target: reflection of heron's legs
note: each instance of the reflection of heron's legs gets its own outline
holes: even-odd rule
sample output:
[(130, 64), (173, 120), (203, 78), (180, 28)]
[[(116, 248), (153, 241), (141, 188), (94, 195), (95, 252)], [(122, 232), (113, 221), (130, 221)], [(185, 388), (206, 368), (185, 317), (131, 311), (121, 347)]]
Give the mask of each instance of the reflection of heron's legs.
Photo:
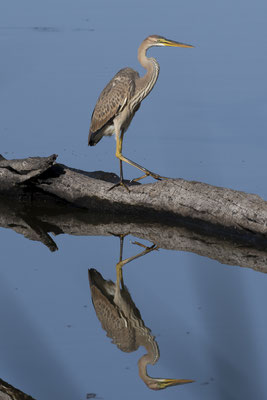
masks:
[(120, 239), (120, 254), (119, 259), (120, 263), (122, 261), (123, 249), (124, 237), (128, 234), (124, 235), (126, 234), (121, 234), (119, 235)]
[[(119, 262), (122, 262), (123, 252), (123, 250), (124, 238), (129, 235), (129, 232), (122, 234), (117, 234), (110, 232), (112, 235), (120, 238), (120, 247)], [(121, 276), (119, 283), (120, 282), (122, 287), (124, 286), (122, 273)], [(147, 246), (144, 246), (140, 244), (140, 246), (145, 247)]]
[[(117, 276), (116, 285), (116, 290), (119, 291), (120, 289), (120, 283), (123, 288), (124, 283), (123, 282), (122, 267), (126, 264), (155, 250), (159, 250), (159, 247), (154, 244), (152, 246), (148, 247), (138, 242), (134, 242), (134, 244), (136, 244), (140, 246), (145, 248), (146, 249), (136, 255), (128, 258), (124, 260), (120, 259), (116, 266), (116, 272)], [(122, 257), (123, 243), (123, 239), (122, 237), (121, 242), (120, 254)]]
[(131, 243), (137, 245), (146, 249), (157, 250), (159, 249), (159, 247), (155, 245), (155, 244), (149, 247), (139, 242), (136, 241)]
[[(123, 251), (123, 247), (124, 239), (125, 235), (120, 235), (120, 252), (119, 263), (123, 262), (122, 261)], [(122, 272), (120, 272), (119, 282), (120, 282), (122, 289), (124, 286), (124, 284)], [(117, 282), (118, 280), (118, 275), (117, 277)]]

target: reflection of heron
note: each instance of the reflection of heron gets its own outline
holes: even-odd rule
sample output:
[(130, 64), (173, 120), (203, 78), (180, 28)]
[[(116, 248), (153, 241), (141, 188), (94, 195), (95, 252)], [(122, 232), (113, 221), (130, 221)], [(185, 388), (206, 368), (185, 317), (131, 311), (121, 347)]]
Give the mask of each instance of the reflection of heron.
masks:
[(112, 342), (121, 350), (125, 352), (130, 352), (135, 351), (141, 346), (146, 347), (147, 353), (141, 357), (138, 363), (140, 377), (150, 389), (159, 390), (171, 386), (194, 382), (190, 380), (153, 378), (147, 375), (147, 364), (155, 364), (159, 358), (159, 351), (157, 343), (151, 333), (150, 329), (145, 326), (139, 311), (136, 307), (127, 288), (124, 284), (122, 276), (122, 267), (127, 263), (152, 251), (158, 248), (154, 245), (150, 247), (145, 247), (145, 250), (135, 256), (122, 260), (122, 253), (123, 239), (121, 239), (120, 261), (117, 265), (117, 277), (116, 284), (109, 280), (105, 280), (100, 273), (93, 269), (89, 269), (89, 280), (92, 299), (97, 316), (101, 323), (103, 329), (107, 332), (107, 336), (112, 338)]
[(193, 46), (170, 40), (164, 38), (156, 35), (151, 35), (143, 41), (138, 50), (138, 59), (140, 63), (148, 72), (142, 77), (134, 70), (130, 68), (121, 69), (108, 84), (104, 89), (100, 95), (92, 115), (91, 124), (89, 133), (88, 144), (92, 146), (97, 144), (103, 136), (116, 135), (116, 156), (120, 161), (120, 182), (111, 188), (120, 185), (127, 187), (123, 182), (122, 160), (142, 171), (144, 175), (134, 180), (139, 180), (149, 175), (156, 179), (161, 179), (161, 177), (136, 163), (128, 159), (122, 155), (122, 146), (124, 133), (128, 128), (135, 113), (139, 108), (142, 101), (150, 92), (154, 86), (157, 80), (160, 68), (156, 58), (146, 58), (146, 52), (150, 47), (155, 46), (189, 47)]

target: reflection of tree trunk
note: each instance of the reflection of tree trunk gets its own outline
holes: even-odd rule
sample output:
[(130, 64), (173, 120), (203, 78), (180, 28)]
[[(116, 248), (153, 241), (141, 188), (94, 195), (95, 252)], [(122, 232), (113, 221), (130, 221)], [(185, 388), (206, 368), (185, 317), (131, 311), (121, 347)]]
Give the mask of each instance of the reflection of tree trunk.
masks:
[(141, 239), (154, 243), (162, 249), (188, 251), (217, 260), (224, 264), (248, 267), (263, 272), (267, 272), (267, 240), (266, 236), (251, 233), (230, 228), (224, 228), (209, 224), (201, 224), (197, 221), (188, 223), (186, 219), (177, 220), (174, 225), (169, 221), (163, 222), (150, 215), (140, 217), (112, 215), (103, 213), (91, 213), (87, 210), (79, 209), (65, 203), (60, 203), (56, 197), (47, 197), (44, 204), (42, 197), (36, 196), (32, 204), (24, 203), (16, 200), (6, 202), (0, 201), (0, 227), (10, 228), (30, 239), (40, 241), (46, 245), (52, 251), (57, 250), (57, 245), (48, 233), (83, 236), (109, 236), (113, 234), (130, 234)]
[(32, 397), (24, 393), (12, 386), (7, 383), (1, 379), (0, 380), (0, 400), (34, 400)]
[(76, 206), (107, 213), (140, 216), (152, 215), (164, 221), (168, 219), (174, 224), (181, 218), (186, 219), (188, 223), (203, 225), (205, 223), (263, 234), (267, 234), (267, 203), (258, 196), (228, 189), (213, 186), (198, 182), (192, 182), (181, 179), (172, 179), (154, 182), (155, 183), (130, 186), (130, 193), (120, 186), (109, 192), (107, 191), (117, 179), (115, 175), (102, 172), (90, 173), (69, 168), (63, 165), (55, 164), (56, 155), (44, 158), (37, 157), (20, 160), (10, 160), (0, 159), (0, 192), (24, 194), (26, 189), (28, 196), (38, 189), (55, 196)]

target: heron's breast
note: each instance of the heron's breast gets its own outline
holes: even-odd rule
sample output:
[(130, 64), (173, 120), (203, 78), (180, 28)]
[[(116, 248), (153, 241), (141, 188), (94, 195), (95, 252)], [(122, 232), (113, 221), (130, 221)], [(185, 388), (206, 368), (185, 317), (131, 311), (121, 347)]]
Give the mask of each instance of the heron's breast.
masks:
[(130, 107), (128, 106), (124, 108), (123, 111), (116, 116), (116, 121), (123, 130), (126, 131), (128, 128), (135, 114), (135, 111), (130, 110)]
[(111, 135), (115, 134), (115, 130), (114, 123), (110, 124), (109, 124), (105, 126), (103, 130), (103, 134), (106, 136), (113, 136)]

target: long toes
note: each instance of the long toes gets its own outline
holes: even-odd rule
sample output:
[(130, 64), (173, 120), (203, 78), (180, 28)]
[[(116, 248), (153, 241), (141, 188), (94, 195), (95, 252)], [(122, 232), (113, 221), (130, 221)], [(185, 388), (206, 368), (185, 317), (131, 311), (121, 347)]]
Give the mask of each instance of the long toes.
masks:
[(160, 180), (165, 179), (165, 178), (159, 175), (149, 171), (147, 171), (143, 176), (136, 178), (132, 179), (131, 182), (136, 182), (140, 180), (150, 176), (155, 179), (158, 180)]
[(123, 186), (128, 192), (129, 194), (130, 192), (130, 190), (128, 186), (125, 182), (121, 181), (123, 182), (120, 182), (120, 186)]
[(164, 178), (160, 176), (160, 175), (152, 173), (150, 173), (150, 176), (157, 180), (161, 180)]
[(147, 247), (147, 246), (139, 242), (135, 241), (133, 242), (132, 243), (132, 244), (137, 245), (146, 249)]
[(137, 182), (142, 179), (146, 178), (146, 177), (150, 175), (148, 174), (144, 174), (146, 175), (143, 175), (139, 177), (135, 178), (130, 181), (132, 183), (133, 182)]
[(123, 181), (119, 181), (119, 182), (115, 184), (107, 190), (110, 191), (112, 190), (116, 187), (120, 186), (124, 187), (130, 194), (130, 190), (126, 183)]
[(132, 242), (132, 244), (137, 245), (144, 248), (145, 250), (150, 251), (155, 250), (159, 250), (159, 247), (155, 244), (150, 245), (152, 246), (147, 246), (137, 241), (133, 241), (135, 242)]
[(152, 173), (150, 174), (154, 179), (159, 180), (167, 180), (170, 178), (165, 177)]

